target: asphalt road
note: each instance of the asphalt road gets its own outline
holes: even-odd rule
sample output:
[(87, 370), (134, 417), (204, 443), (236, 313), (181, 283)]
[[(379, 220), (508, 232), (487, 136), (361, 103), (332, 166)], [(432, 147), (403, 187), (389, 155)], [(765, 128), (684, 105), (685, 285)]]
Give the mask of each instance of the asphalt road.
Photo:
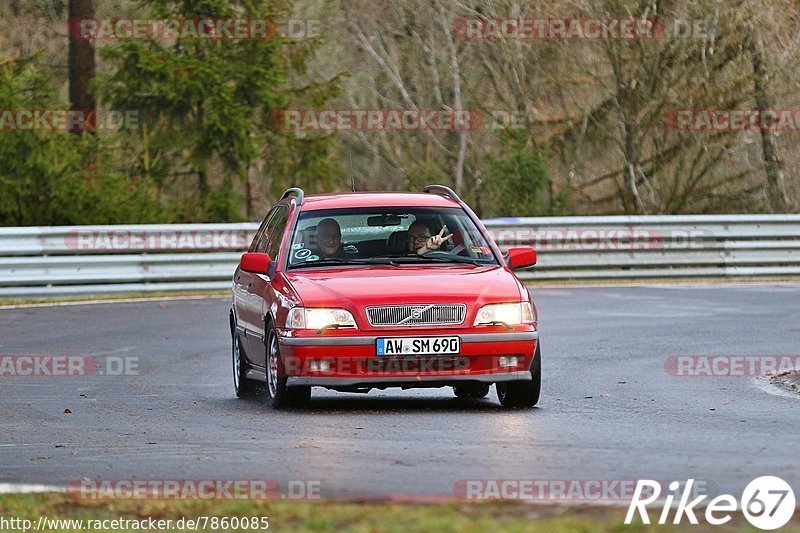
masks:
[(800, 284), (773, 285), (533, 288), (540, 315), (543, 356), (543, 397), (534, 410), (510, 411), (500, 408), (493, 389), (488, 399), (465, 404), (453, 399), (451, 389), (373, 391), (368, 395), (334, 393), (315, 388), (310, 409), (280, 413), (267, 408), (262, 399), (238, 400), (232, 390), (227, 322), (228, 299), (218, 298), (0, 310), (0, 355), (28, 354), (136, 358), (138, 375), (63, 377), (0, 377), (0, 482), (62, 484), (81, 479), (256, 479), (320, 481), (323, 496), (342, 497), (397, 494), (452, 494), (454, 482), (466, 479), (703, 479), (710, 487), (737, 494), (753, 478), (774, 473), (800, 489), (797, 453), (800, 446), (800, 396), (774, 391), (763, 378), (676, 378), (663, 370), (666, 357), (676, 354), (719, 355), (800, 354)]

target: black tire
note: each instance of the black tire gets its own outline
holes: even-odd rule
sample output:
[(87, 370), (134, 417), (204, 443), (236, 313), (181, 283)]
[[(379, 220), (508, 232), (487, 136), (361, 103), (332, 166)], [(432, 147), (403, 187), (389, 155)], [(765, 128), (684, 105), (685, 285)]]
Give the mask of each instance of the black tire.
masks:
[(489, 393), (491, 384), (485, 383), (467, 383), (453, 386), (455, 396), (460, 399), (478, 399), (486, 397)]
[(496, 386), (498, 398), (501, 404), (505, 407), (522, 407), (526, 408), (535, 406), (539, 401), (541, 389), (541, 356), (539, 343), (537, 346), (530, 371), (532, 376), (532, 380), (525, 380), (497, 383)]
[(238, 336), (235, 331), (232, 334), (232, 351), (233, 379), (236, 396), (240, 398), (247, 398), (255, 395), (257, 388), (256, 383), (246, 377), (247, 369), (247, 365), (242, 353)]
[(266, 342), (266, 401), (273, 408), (277, 409), (289, 407), (299, 407), (309, 403), (311, 395), (311, 386), (287, 387), (287, 377), (282, 375), (282, 361), (280, 355), (280, 350), (275, 329), (269, 324)]

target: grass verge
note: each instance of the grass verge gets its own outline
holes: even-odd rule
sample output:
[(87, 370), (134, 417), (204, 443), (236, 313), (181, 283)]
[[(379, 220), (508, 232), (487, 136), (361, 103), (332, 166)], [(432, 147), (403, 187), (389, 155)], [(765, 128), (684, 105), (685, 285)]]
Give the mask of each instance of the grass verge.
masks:
[[(567, 506), (495, 501), (479, 502), (450, 501), (442, 503), (417, 503), (275, 500), (266, 501), (128, 500), (77, 500), (63, 493), (0, 495), (0, 531), (24, 531), (20, 528), (11, 529), (9, 519), (29, 520), (34, 527), (41, 516), (54, 520), (83, 520), (82, 526), (50, 523), (53, 527), (27, 531), (63, 533), (75, 533), (89, 531), (144, 531), (130, 523), (125, 527), (113, 528), (111, 523), (88, 522), (120, 519), (137, 521), (156, 520), (171, 520), (171, 527), (148, 531), (258, 531), (263, 529), (248, 527), (234, 528), (220, 524), (213, 530), (210, 522), (189, 528), (186, 519), (202, 521), (202, 517), (268, 517), (269, 530), (307, 532), (335, 531), (370, 532), (406, 532), (410, 531), (463, 532), (503, 531), (514, 532), (623, 532), (656, 531), (661, 532), (684, 531), (754, 531), (740, 515), (735, 513), (732, 521), (722, 526), (713, 527), (703, 523), (694, 526), (685, 521), (680, 526), (664, 525), (624, 524), (625, 506)], [(790, 522), (783, 531), (800, 532), (800, 527)], [(651, 518), (656, 521), (659, 510), (651, 510)], [(183, 518), (183, 527), (177, 526)]]

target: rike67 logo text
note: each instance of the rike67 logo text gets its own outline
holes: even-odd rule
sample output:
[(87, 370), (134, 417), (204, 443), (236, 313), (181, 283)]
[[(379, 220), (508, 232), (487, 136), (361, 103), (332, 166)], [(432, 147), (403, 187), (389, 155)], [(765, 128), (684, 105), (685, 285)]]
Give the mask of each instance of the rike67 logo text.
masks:
[[(704, 519), (707, 523), (713, 525), (723, 525), (731, 520), (731, 513), (740, 509), (750, 524), (762, 530), (773, 530), (782, 527), (792, 518), (795, 508), (795, 496), (791, 486), (782, 479), (774, 476), (762, 476), (750, 482), (744, 490), (739, 502), (733, 495), (725, 494), (717, 496), (705, 503), (706, 495), (701, 495), (690, 501), (694, 479), (689, 479), (680, 493), (682, 484), (675, 480), (669, 484), (669, 492), (664, 499), (658, 502), (663, 505), (657, 524), (667, 524), (676, 496), (678, 501), (672, 523), (679, 524), (685, 516), (691, 524), (699, 524), (694, 509), (705, 505)], [(661, 496), (661, 483), (653, 480), (639, 480), (625, 518), (625, 524), (631, 524), (638, 510), (639, 516), (644, 524), (651, 524), (647, 506), (656, 502)]]

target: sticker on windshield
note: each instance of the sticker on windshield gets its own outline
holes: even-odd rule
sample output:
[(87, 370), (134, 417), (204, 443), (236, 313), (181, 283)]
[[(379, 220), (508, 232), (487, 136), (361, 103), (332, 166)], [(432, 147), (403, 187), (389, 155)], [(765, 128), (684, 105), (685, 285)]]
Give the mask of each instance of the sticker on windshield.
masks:
[(317, 255), (311, 255), (307, 257), (306, 261), (309, 262), (313, 261), (317, 261), (319, 260), (319, 256)]
[(305, 248), (304, 247), (304, 243), (298, 243), (294, 245), (293, 249), (297, 250)]
[(308, 258), (311, 254), (311, 250), (307, 249), (301, 249), (297, 251), (296, 251), (294, 255), (295, 258), (300, 259), (304, 259)]

